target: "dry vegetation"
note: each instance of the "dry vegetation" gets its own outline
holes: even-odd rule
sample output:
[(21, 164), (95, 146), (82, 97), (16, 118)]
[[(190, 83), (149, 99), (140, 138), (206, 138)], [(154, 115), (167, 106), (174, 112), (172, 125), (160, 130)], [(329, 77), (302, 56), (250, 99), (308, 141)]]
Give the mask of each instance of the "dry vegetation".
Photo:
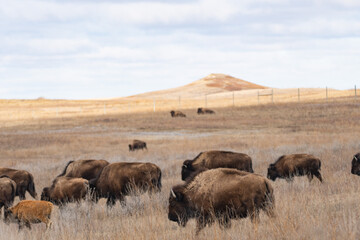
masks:
[[(360, 216), (359, 193), (360, 177), (350, 174), (350, 167), (353, 154), (360, 150), (359, 102), (355, 102), (353, 98), (333, 100), (329, 103), (323, 102), (272, 104), (243, 107), (214, 108), (216, 115), (197, 116), (195, 107), (184, 110), (187, 119), (171, 119), (169, 112), (143, 113), (121, 113), (92, 116), (28, 118), (20, 121), (11, 121), (11, 114), (2, 117), (1, 123), (0, 152), (1, 166), (29, 170), (34, 176), (38, 195), (63, 168), (69, 160), (86, 159), (105, 159), (111, 162), (128, 161), (149, 161), (158, 165), (163, 171), (163, 191), (159, 194), (127, 197), (127, 206), (122, 208), (118, 202), (112, 210), (107, 210), (104, 199), (94, 206), (85, 202), (80, 205), (70, 204), (61, 211), (56, 207), (52, 217), (53, 228), (46, 232), (43, 224), (33, 225), (33, 229), (18, 232), (16, 224), (7, 225), (0, 221), (1, 239), (167, 239), (360, 239)], [(222, 149), (248, 153), (253, 159), (253, 166), (256, 173), (266, 175), (268, 165), (283, 154), (308, 152), (317, 156), (322, 160), (323, 185), (316, 178), (310, 184), (306, 177), (297, 178), (290, 184), (283, 179), (272, 183), (275, 191), (277, 219), (270, 219), (261, 213), (259, 225), (253, 225), (249, 219), (233, 220), (231, 229), (224, 231), (216, 224), (203, 230), (198, 237), (194, 237), (195, 223), (192, 219), (184, 229), (167, 219), (167, 202), (171, 186), (181, 183), (180, 171), (183, 160), (192, 158), (203, 150)], [(148, 151), (129, 152), (127, 146), (134, 138), (147, 141)], [(6, 113), (6, 104), (2, 103), (2, 110)]]

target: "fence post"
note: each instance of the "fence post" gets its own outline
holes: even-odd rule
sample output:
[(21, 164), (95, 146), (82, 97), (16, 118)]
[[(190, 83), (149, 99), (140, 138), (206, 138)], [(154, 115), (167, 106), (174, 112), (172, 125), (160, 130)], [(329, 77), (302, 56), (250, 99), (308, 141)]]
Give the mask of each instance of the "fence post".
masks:
[(274, 92), (272, 88), (272, 103), (274, 103)]
[(181, 107), (181, 96), (179, 96), (179, 110)]
[(354, 90), (355, 88), (355, 102), (357, 98), (357, 93), (356, 84)]
[(154, 97), (153, 102), (153, 110), (155, 113), (156, 109), (156, 101)]
[(235, 106), (234, 97), (234, 90), (233, 92), (233, 97), (232, 95), (233, 99), (233, 108)]
[(300, 88), (298, 88), (298, 102), (300, 102)]
[(328, 102), (328, 89), (326, 85), (326, 102)]

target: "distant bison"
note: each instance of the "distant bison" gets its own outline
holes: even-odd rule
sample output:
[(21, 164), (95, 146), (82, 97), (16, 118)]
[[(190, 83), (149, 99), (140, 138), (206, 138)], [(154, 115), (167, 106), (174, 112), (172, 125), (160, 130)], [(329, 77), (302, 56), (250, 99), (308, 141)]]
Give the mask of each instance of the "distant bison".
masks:
[(63, 205), (69, 202), (80, 202), (81, 200), (86, 198), (87, 193), (89, 189), (89, 184), (87, 179), (81, 178), (62, 177), (58, 177), (52, 183), (51, 187), (45, 187), (42, 192), (41, 196), (41, 200), (49, 201), (57, 205)]
[(352, 164), (351, 173), (357, 175), (359, 175), (360, 177), (360, 153), (358, 153), (354, 155), (352, 160)]
[(24, 200), (20, 202), (15, 206), (10, 208), (5, 211), (5, 217), (4, 221), (8, 223), (11, 222), (17, 222), (19, 226), (19, 231), (24, 225), (30, 229), (31, 229), (31, 223), (40, 223), (42, 222), (46, 224), (46, 228), (50, 227), (52, 223), (51, 223), (50, 219), (53, 207), (52, 203), (46, 201), (28, 200)]
[(183, 163), (181, 175), (182, 175), (182, 180), (184, 180), (191, 175), (190, 174), (196, 171), (201, 168), (211, 169), (218, 168), (234, 168), (240, 170), (246, 171), (252, 173), (254, 172), (252, 166), (252, 161), (251, 157), (245, 154), (227, 151), (205, 151), (207, 152), (202, 152), (192, 160), (185, 160)]
[(259, 175), (233, 169), (222, 168), (207, 170), (192, 175), (193, 178), (188, 178), (185, 184), (173, 187), (170, 193), (168, 216), (169, 220), (174, 221), (184, 227), (190, 218), (196, 218), (197, 227), (196, 228), (196, 234), (207, 225), (211, 225), (216, 219), (221, 226), (227, 228), (231, 226), (231, 219), (242, 218), (250, 216), (253, 221), (257, 221), (260, 209), (262, 209), (270, 216), (275, 216), (274, 212), (275, 202), (272, 186), (267, 179)]
[(109, 162), (105, 160), (79, 160), (75, 161), (69, 161), (63, 171), (58, 177), (65, 176), (63, 177), (83, 178), (89, 180), (94, 178), (100, 173), (103, 168), (109, 164)]
[(24, 170), (19, 170), (8, 168), (0, 168), (0, 175), (5, 175), (12, 179), (16, 184), (16, 196), (19, 196), (20, 200), (26, 199), (25, 198), (26, 191), (28, 191), (32, 197), (36, 199), (37, 198), (37, 194), (35, 188), (34, 179), (32, 174)]
[(268, 169), (268, 173), (267, 177), (272, 180), (275, 181), (276, 178), (284, 178), (288, 180), (292, 180), (294, 176), (300, 176), (307, 175), (310, 181), (312, 180), (313, 176), (317, 177), (322, 183), (322, 177), (320, 173), (321, 167), (321, 161), (313, 155), (305, 154), (292, 154), (290, 155), (284, 155), (279, 158), (276, 162), (270, 165)]
[(145, 148), (147, 150), (146, 142), (139, 140), (133, 140), (133, 143), (131, 144), (129, 144), (129, 151), (134, 151), (139, 149), (143, 149)]
[(180, 111), (172, 111), (170, 112), (172, 117), (186, 117), (186, 115)]
[(126, 162), (114, 163), (110, 164), (104, 168), (97, 178), (90, 180), (90, 186), (93, 191), (94, 200), (96, 201), (100, 198), (107, 198), (107, 205), (110, 207), (116, 203), (116, 200), (120, 200), (121, 204), (125, 205), (125, 196), (134, 190), (155, 192), (161, 191), (161, 171), (159, 167), (154, 164), (150, 163)]
[(4, 175), (0, 176), (0, 214), (3, 206), (5, 210), (10, 207), (13, 203), (15, 197), (16, 191), (16, 183), (11, 179), (7, 176)]
[(205, 108), (198, 108), (197, 110), (197, 114), (215, 114), (215, 112), (213, 110)]

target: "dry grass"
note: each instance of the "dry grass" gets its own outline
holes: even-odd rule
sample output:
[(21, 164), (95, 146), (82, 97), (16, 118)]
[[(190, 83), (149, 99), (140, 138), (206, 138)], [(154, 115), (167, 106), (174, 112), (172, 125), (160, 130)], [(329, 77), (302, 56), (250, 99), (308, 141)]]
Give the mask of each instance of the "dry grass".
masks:
[[(61, 172), (67, 161), (86, 158), (99, 159), (106, 159), (111, 162), (128, 161), (149, 161), (158, 165), (163, 171), (163, 189), (161, 193), (150, 196), (147, 194), (127, 197), (127, 206), (122, 208), (118, 202), (112, 210), (107, 210), (104, 199), (94, 206), (85, 202), (80, 205), (70, 204), (62, 210), (56, 208), (52, 217), (53, 228), (45, 232), (45, 225), (41, 224), (33, 225), (33, 229), (18, 232), (16, 224), (7, 225), (0, 221), (1, 239), (11, 240), (15, 239), (360, 239), (360, 208), (358, 202), (360, 191), (360, 177), (350, 174), (351, 156), (360, 150), (359, 104), (351, 98), (328, 102), (289, 103), (230, 108), (215, 108), (217, 115), (207, 116), (197, 116), (194, 109), (185, 109), (187, 119), (171, 119), (169, 112), (143, 113), (122, 113), (91, 116), (30, 118), (11, 124), (6, 124), (11, 120), (11, 116), (2, 116), (0, 144), (0, 156), (1, 166), (25, 169), (33, 173), (38, 194), (42, 188), (50, 184), (53, 177)], [(306, 152), (318, 156), (322, 161), (323, 185), (316, 178), (310, 184), (306, 177), (297, 178), (290, 184), (282, 179), (272, 183), (275, 191), (277, 219), (270, 219), (261, 213), (259, 225), (253, 225), (249, 219), (233, 220), (231, 229), (224, 231), (216, 224), (203, 230), (198, 238), (194, 236), (195, 224), (192, 219), (184, 229), (167, 219), (167, 204), (170, 188), (181, 181), (180, 173), (182, 161), (196, 156), (199, 152), (213, 149), (222, 149), (248, 153), (253, 159), (254, 171), (265, 176), (269, 164), (282, 154)], [(148, 151), (128, 152), (127, 144), (134, 138), (147, 141)], [(2, 104), (2, 111), (9, 111), (13, 106), (11, 101), (7, 110), (6, 104)], [(21, 103), (17, 102), (19, 108), (25, 108)]]

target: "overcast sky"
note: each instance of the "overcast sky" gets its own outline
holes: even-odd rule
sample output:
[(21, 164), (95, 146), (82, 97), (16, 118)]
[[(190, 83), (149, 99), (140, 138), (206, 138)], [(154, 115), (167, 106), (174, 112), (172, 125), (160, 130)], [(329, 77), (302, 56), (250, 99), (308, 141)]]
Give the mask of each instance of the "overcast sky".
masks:
[(340, 89), (352, 88), (356, 84), (360, 85), (360, 0), (258, 0), (142, 1), (50, 0), (46, 1), (22, 0), (0, 0), (0, 98), (35, 98), (39, 97), (76, 99), (89, 98), (106, 98), (126, 96), (144, 92), (180, 86), (199, 79), (211, 73), (223, 73), (265, 86), (280, 88), (307, 87), (330, 87)]

